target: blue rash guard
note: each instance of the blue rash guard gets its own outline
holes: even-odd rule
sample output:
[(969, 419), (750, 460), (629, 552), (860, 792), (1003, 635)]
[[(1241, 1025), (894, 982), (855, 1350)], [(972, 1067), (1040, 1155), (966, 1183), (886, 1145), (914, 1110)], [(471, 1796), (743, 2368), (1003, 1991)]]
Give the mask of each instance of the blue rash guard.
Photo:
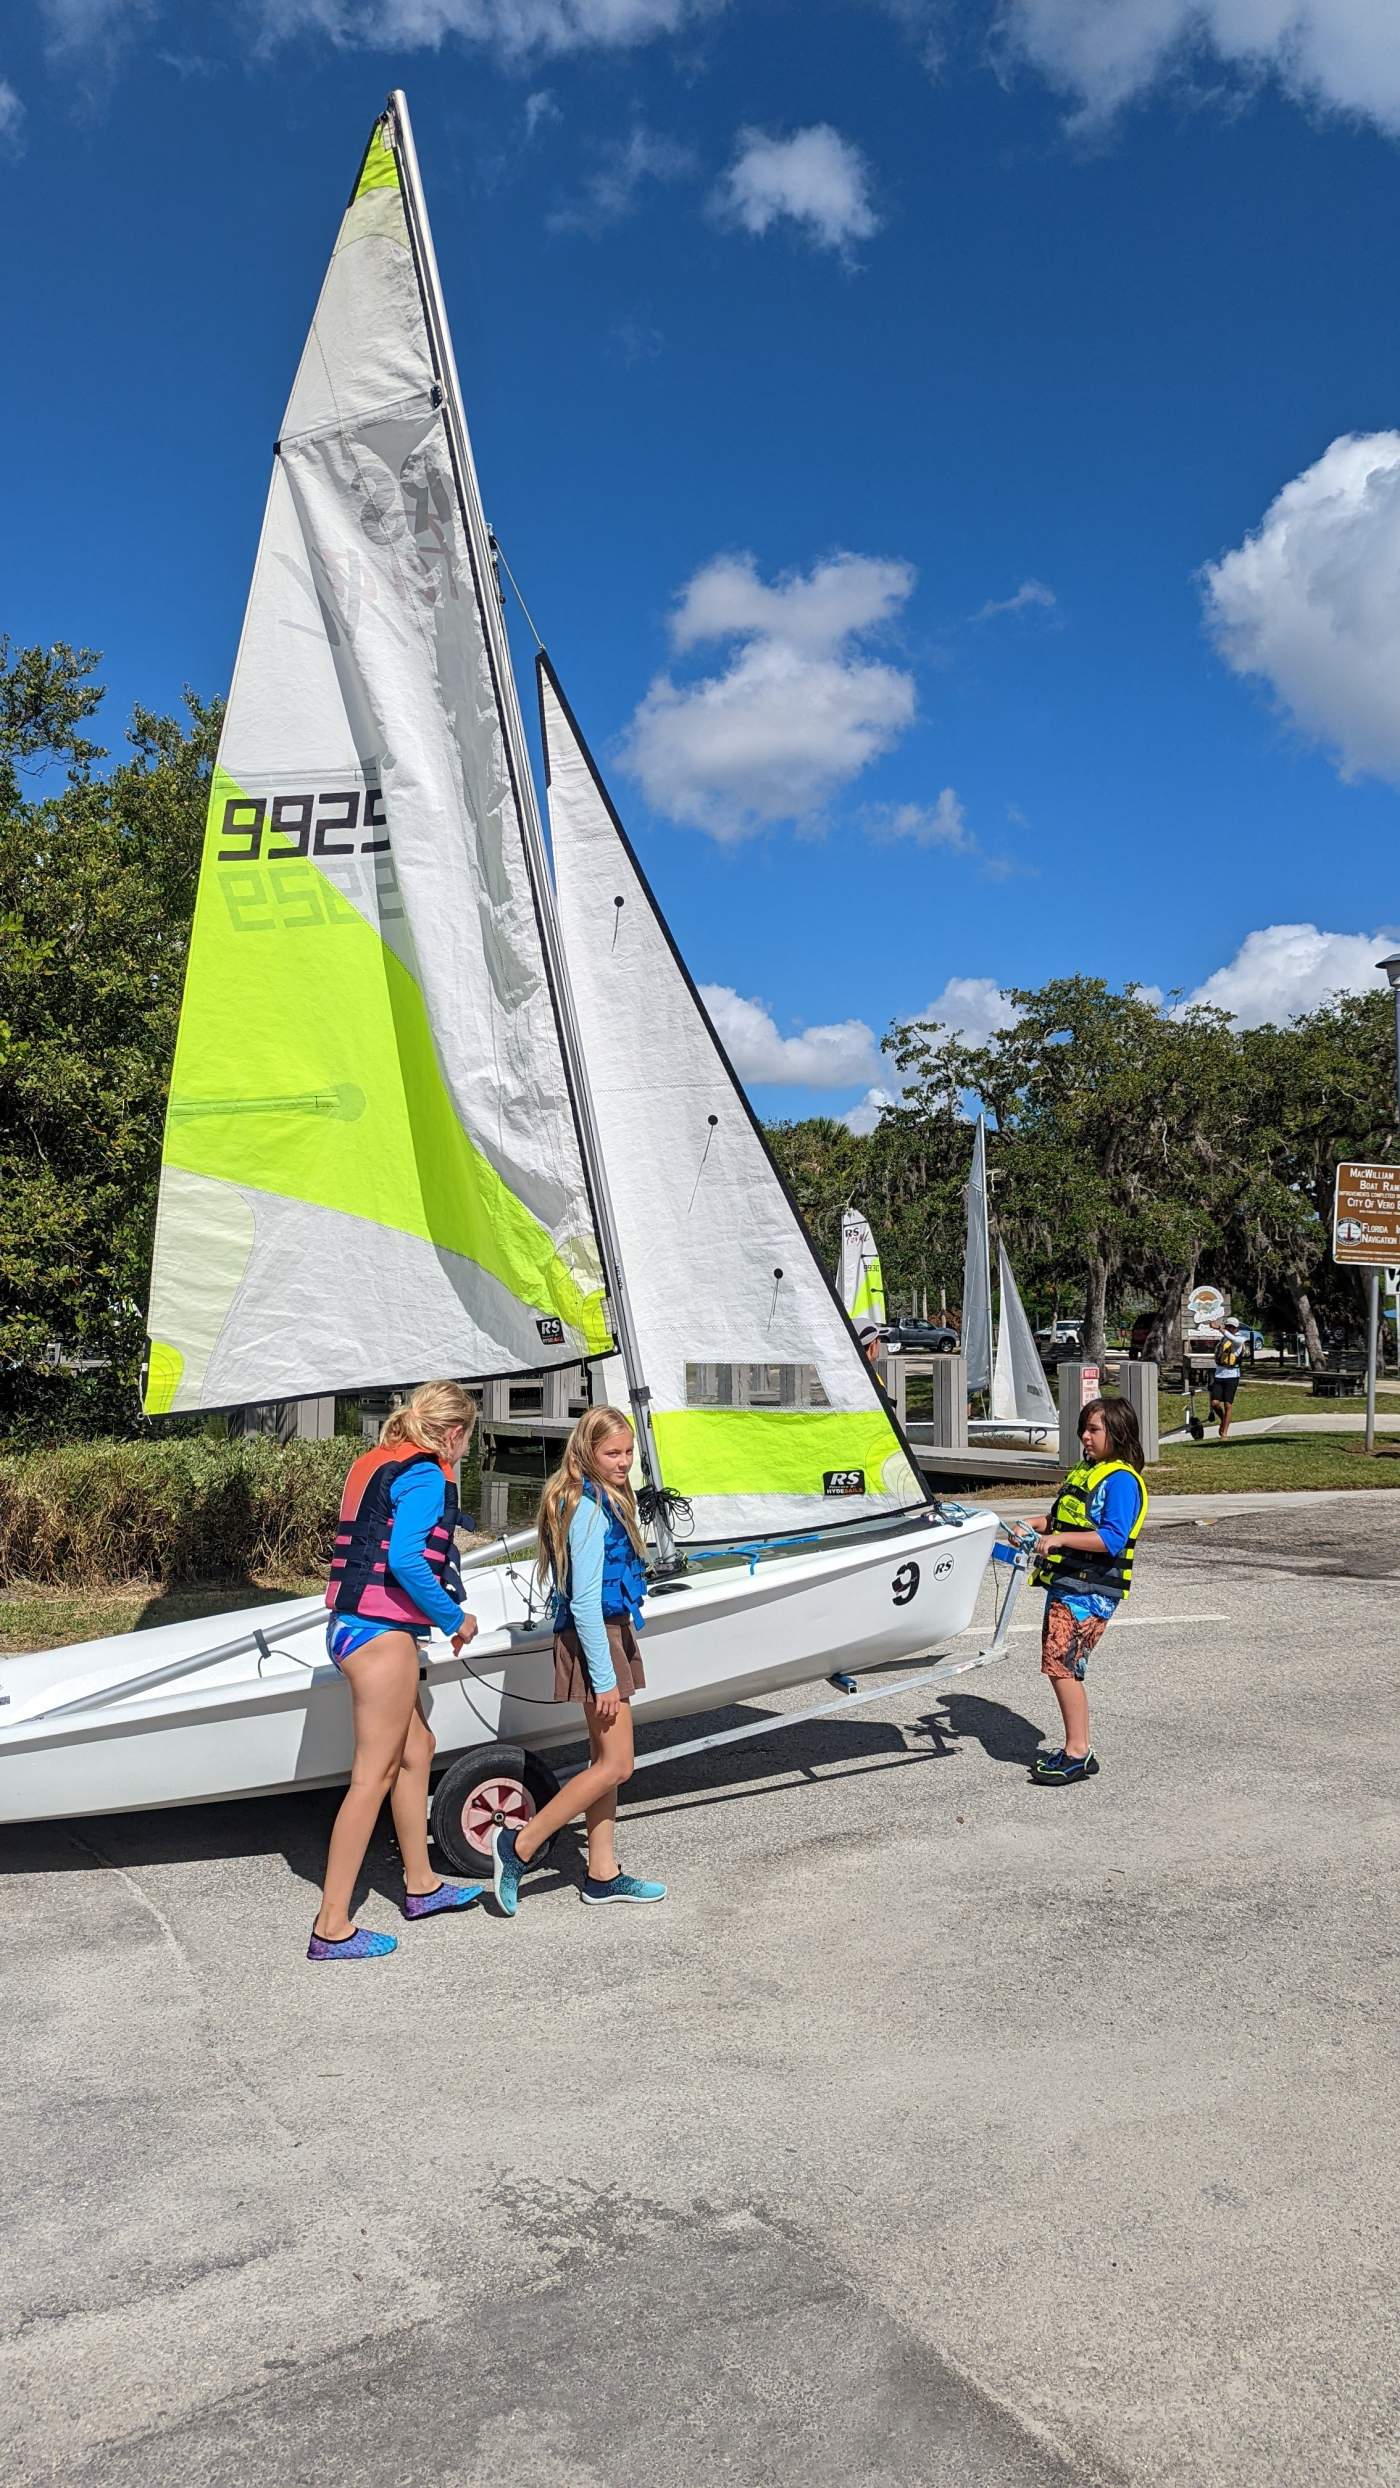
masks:
[(587, 1666), (588, 1679), (595, 1695), (615, 1689), (617, 1680), (603, 1616), (602, 1595), (608, 1523), (598, 1503), (585, 1496), (581, 1499), (572, 1518), (568, 1534), (568, 1603)]
[[(388, 1552), (388, 1568), (427, 1618), (449, 1639), (463, 1622), (464, 1610), (442, 1589), (425, 1558), (427, 1539), (444, 1514), (446, 1479), (437, 1466), (418, 1465), (396, 1478), (389, 1489), (392, 1515)], [(327, 1628), (327, 1651), (336, 1664), (383, 1632), (413, 1630), (399, 1622), (343, 1614), (332, 1616)]]

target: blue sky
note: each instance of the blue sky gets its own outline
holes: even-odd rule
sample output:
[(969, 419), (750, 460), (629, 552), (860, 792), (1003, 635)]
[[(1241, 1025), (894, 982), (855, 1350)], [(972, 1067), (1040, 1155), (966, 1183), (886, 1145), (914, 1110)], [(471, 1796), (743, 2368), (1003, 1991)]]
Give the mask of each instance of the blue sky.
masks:
[(0, 178), (14, 193), (5, 312), (24, 378), (6, 392), (12, 493), (1, 625), (22, 641), (73, 638), (104, 650), (110, 740), (131, 706), (227, 686), (279, 417), (357, 156), (387, 87), (408, 90), (488, 511), (697, 977), (706, 985), (764, 1112), (861, 1111), (887, 1024), (935, 1005), (979, 1034), (998, 987), (1077, 969), (1215, 997), (1249, 1017), (1286, 1013), (1367, 976), (1378, 930), (1400, 924), (1400, 339), (1381, 280), (1400, 202), (1400, 34), (1386, 0), (1257, 1), (1245, 54), (1225, 0), (1014, 0), (995, 12), (894, 0), (257, 0), (196, 10), (148, 0), (45, 0), (0, 39)]

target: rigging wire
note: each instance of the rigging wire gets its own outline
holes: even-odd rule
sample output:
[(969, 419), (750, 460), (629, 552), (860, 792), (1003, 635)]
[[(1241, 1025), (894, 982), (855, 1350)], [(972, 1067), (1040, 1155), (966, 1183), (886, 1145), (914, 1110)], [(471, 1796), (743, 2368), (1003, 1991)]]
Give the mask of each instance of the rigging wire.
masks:
[(545, 651), (545, 643), (534, 622), (525, 600), (494, 530), (488, 530), (488, 540), (493, 559), (504, 573), (520, 607), (521, 612), (535, 640), (537, 648), (541, 651)]

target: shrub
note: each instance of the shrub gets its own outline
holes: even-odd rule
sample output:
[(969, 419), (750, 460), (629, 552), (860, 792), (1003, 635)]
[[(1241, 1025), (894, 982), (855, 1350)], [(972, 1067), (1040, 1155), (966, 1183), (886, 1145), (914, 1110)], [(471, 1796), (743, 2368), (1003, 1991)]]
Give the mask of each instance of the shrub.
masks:
[(327, 1568), (349, 1448), (343, 1441), (277, 1443), (267, 1437), (238, 1440), (102, 1441), (63, 1445), (0, 1459), (0, 1587), (22, 1580), (85, 1589), (123, 1580), (239, 1582), (269, 1576), (308, 1576)]

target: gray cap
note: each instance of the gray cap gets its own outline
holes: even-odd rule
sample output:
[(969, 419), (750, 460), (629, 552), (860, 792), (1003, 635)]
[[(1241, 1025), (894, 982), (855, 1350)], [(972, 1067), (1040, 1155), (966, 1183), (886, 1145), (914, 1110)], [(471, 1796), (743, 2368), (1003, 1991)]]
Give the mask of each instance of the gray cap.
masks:
[(1230, 1316), (1225, 1318), (1224, 1327), (1226, 1331), (1237, 1331), (1244, 1327), (1236, 1317)]
[(863, 1314), (855, 1318), (854, 1325), (857, 1335), (864, 1345), (868, 1345), (870, 1341), (880, 1336), (881, 1325), (871, 1314)]

